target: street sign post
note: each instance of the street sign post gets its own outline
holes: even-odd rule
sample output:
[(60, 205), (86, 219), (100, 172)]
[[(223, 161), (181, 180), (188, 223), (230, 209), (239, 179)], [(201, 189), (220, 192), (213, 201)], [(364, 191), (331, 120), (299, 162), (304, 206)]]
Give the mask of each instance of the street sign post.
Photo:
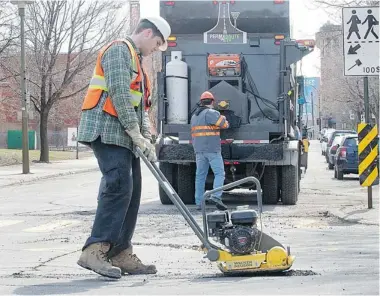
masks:
[(358, 137), (359, 145), (358, 143), (359, 163), (359, 179), (360, 185), (364, 187), (368, 187), (368, 208), (372, 208), (372, 186), (379, 183), (379, 170), (378, 166), (379, 148), (379, 143), (377, 125), (372, 125), (364, 123), (360, 123), (358, 126)]
[[(371, 130), (371, 140), (366, 135), (363, 139), (363, 134), (369, 133), (370, 127), (370, 116), (369, 95), (368, 76), (379, 76), (380, 72), (379, 59), (379, 7), (374, 7), (345, 7), (342, 9), (344, 72), (344, 76), (362, 76), (364, 85), (365, 122), (358, 125), (359, 141), (359, 153), (360, 162), (359, 166), (360, 184), (368, 188), (368, 208), (372, 208), (372, 185), (378, 178), (378, 169), (375, 162), (372, 158), (377, 158), (378, 147), (366, 146), (371, 142), (373, 145), (377, 132), (377, 126)], [(376, 169), (366, 170), (368, 167), (373, 168), (374, 164)], [(368, 151), (370, 151), (370, 157), (368, 157)]]
[(344, 7), (342, 10), (343, 34), (344, 76), (378, 76), (380, 72), (379, 57), (379, 7), (367, 7)]

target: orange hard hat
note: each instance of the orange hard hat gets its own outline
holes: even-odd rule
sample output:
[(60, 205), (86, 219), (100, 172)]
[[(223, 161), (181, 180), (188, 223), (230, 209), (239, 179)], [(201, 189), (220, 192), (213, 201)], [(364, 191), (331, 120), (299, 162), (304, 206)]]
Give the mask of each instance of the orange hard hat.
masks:
[(204, 100), (209, 99), (215, 100), (215, 99), (212, 93), (208, 91), (206, 91), (202, 93), (200, 100)]

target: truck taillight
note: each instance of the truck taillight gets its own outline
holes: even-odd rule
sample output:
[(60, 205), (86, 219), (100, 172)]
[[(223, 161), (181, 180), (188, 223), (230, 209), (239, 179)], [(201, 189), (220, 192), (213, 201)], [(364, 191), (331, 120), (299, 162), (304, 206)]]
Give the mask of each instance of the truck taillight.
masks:
[(166, 0), (165, 5), (170, 6), (174, 6), (175, 2), (174, 4), (174, 1), (167, 1)]
[(274, 4), (283, 4), (285, 1), (286, 0), (274, 0)]
[(227, 161), (224, 161), (224, 164), (227, 165), (237, 165), (241, 163), (236, 161), (231, 162)]
[(340, 149), (339, 156), (343, 158), (346, 158), (347, 153), (347, 149), (345, 147), (341, 147)]
[(278, 34), (280, 35), (275, 35), (275, 43), (276, 45), (280, 45), (281, 39), (282, 41), (285, 37), (286, 36), (282, 35)]
[(170, 42), (168, 42), (168, 47), (176, 47), (177, 45), (177, 43), (172, 41)]

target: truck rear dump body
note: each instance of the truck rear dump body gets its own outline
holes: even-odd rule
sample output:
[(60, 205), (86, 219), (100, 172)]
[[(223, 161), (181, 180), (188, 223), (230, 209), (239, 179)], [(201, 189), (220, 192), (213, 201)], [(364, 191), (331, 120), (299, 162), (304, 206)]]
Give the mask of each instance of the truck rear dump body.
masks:
[[(298, 169), (299, 153), (298, 143), (294, 138), (296, 91), (295, 77), (291, 66), (309, 53), (309, 49), (299, 47), (296, 41), (290, 41), (289, 1), (236, 1), (160, 1), (160, 15), (168, 21), (172, 29), (172, 37), (167, 51), (162, 54), (162, 71), (158, 77), (159, 96), (158, 115), (158, 129), (161, 139), (157, 146), (158, 156), (162, 168), (169, 170), (177, 180), (183, 169), (189, 177), (195, 174), (195, 157), (191, 141), (190, 119), (197, 106), (201, 94), (208, 89), (216, 98), (216, 109), (230, 121), (230, 128), (221, 132), (222, 150), (226, 171), (226, 183), (251, 175), (264, 179), (265, 171), (275, 170), (277, 175), (278, 166), (292, 166)], [(207, 183), (209, 189), (212, 184), (212, 174)]]

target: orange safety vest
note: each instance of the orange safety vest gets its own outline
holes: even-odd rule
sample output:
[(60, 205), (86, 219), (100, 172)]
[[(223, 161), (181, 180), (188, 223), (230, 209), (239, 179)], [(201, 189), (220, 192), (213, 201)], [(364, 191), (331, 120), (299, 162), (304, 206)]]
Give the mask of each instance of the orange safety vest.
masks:
[[(132, 44), (127, 39), (119, 39), (113, 41), (101, 49), (98, 55), (93, 74), (82, 106), (82, 110), (88, 110), (96, 107), (100, 100), (103, 91), (108, 92), (103, 70), (101, 64), (101, 60), (104, 53), (113, 43), (120, 41), (126, 43), (131, 53), (133, 70), (132, 80), (130, 84), (130, 91), (132, 99), (132, 104), (135, 108), (139, 106), (144, 94), (144, 110), (148, 111), (151, 105), (151, 101), (150, 97), (151, 93), (151, 85), (148, 77), (142, 69), (139, 58)], [(111, 99), (108, 95), (102, 110), (113, 116), (118, 117), (117, 113), (112, 103)], [(141, 92), (142, 86), (141, 84), (144, 84), (144, 93)]]

